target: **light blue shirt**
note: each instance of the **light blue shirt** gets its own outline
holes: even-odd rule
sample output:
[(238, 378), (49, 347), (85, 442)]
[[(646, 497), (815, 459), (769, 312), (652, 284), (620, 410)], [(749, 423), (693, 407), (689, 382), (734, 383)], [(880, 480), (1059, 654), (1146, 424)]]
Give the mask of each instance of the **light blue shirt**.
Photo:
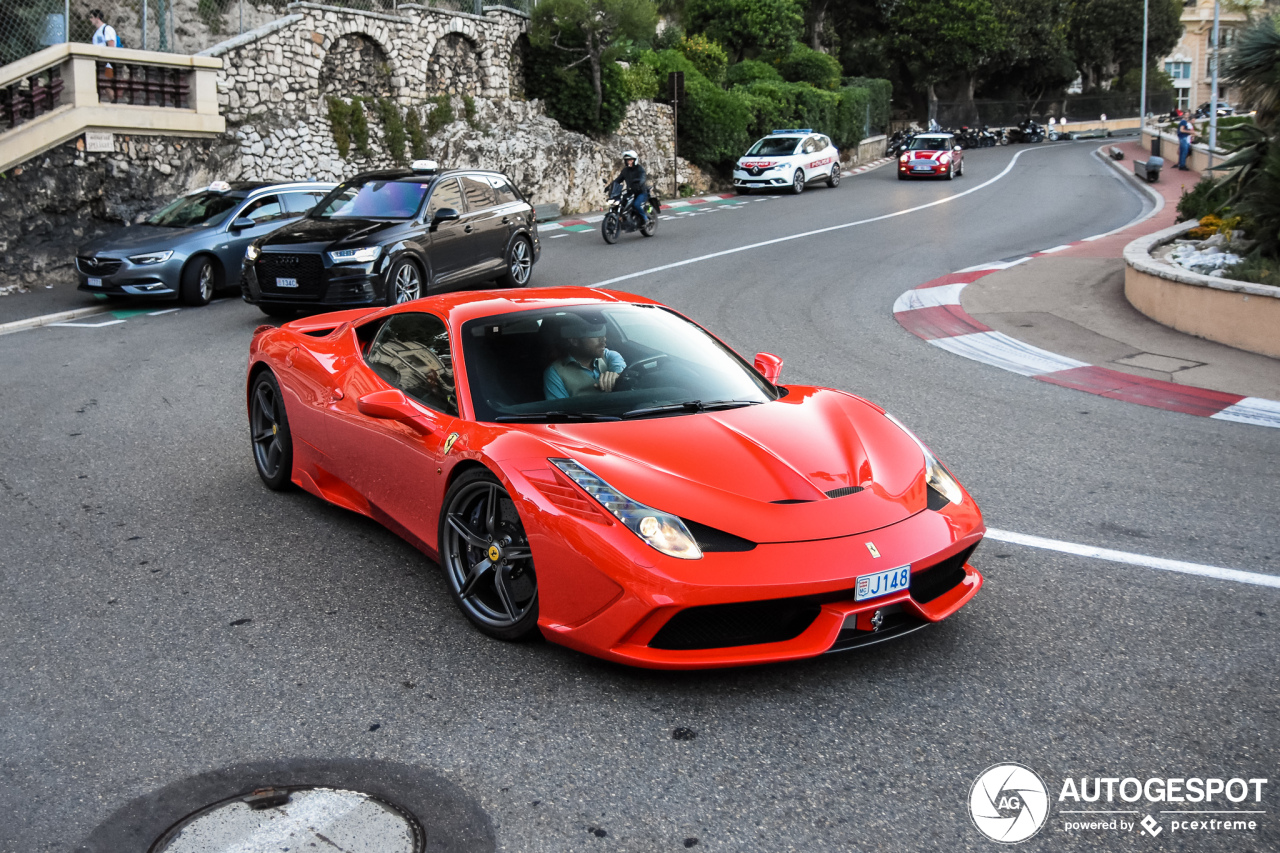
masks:
[[(555, 362), (544, 371), (544, 393), (546, 399), (568, 398), (570, 395), (555, 367)], [(625, 361), (620, 354), (606, 348), (602, 357), (608, 370), (615, 373), (621, 373), (626, 367)], [(594, 367), (596, 360), (592, 359), (592, 367), (584, 367), (575, 360), (571, 355), (556, 363), (568, 365), (573, 365), (584, 371), (588, 372), (597, 381), (602, 373)]]

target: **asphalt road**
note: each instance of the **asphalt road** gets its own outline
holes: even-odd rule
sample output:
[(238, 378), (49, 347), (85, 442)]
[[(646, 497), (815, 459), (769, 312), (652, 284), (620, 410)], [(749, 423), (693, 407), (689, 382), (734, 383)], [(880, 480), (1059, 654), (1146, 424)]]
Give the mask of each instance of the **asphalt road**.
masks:
[[(483, 638), (452, 605), (437, 567), (378, 525), (301, 493), (270, 494), (254, 474), (243, 408), (243, 368), (257, 309), (230, 301), (100, 328), (48, 328), (0, 337), (0, 625), (0, 851), (71, 850), (130, 803), (201, 772), (269, 760), (385, 760), (433, 772), (489, 820), (478, 832), (504, 851), (810, 851), (997, 850), (972, 824), (965, 804), (975, 777), (994, 762), (1020, 761), (1048, 780), (1053, 800), (1064, 777), (1274, 777), (1280, 752), (1279, 591), (987, 541), (974, 558), (988, 586), (952, 620), (893, 643), (789, 666), (681, 674), (625, 670), (546, 643), (507, 645)], [(1068, 242), (1129, 223), (1145, 203), (1082, 143), (969, 151), (965, 176), (951, 183), (897, 182), (890, 167), (809, 192), (665, 220), (652, 241), (630, 234), (610, 248), (593, 232), (546, 240), (534, 283), (587, 283), (952, 198), (925, 209), (634, 277), (615, 286), (665, 301), (715, 330), (746, 355), (769, 350), (785, 358), (782, 381), (844, 387), (884, 405), (927, 440), (974, 495), (993, 528), (1181, 560), (1280, 575), (1275, 482), (1280, 478), (1280, 431), (1138, 407), (1026, 379), (934, 349), (897, 326), (890, 307), (903, 290), (947, 272)], [(1258, 851), (1280, 849), (1274, 785), (1266, 787), (1257, 831), (1235, 834), (1064, 834), (1060, 806), (1026, 850), (1148, 849)]]

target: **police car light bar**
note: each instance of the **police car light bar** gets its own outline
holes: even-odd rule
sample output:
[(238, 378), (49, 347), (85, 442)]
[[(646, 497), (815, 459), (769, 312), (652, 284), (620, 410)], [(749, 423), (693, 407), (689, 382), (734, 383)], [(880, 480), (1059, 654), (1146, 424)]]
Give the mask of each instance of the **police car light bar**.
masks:
[(414, 160), (410, 166), (411, 170), (415, 172), (435, 172), (439, 170), (437, 162), (433, 160)]
[(812, 128), (797, 128), (795, 129), (775, 129), (772, 131), (772, 135), (783, 134), (812, 133)]

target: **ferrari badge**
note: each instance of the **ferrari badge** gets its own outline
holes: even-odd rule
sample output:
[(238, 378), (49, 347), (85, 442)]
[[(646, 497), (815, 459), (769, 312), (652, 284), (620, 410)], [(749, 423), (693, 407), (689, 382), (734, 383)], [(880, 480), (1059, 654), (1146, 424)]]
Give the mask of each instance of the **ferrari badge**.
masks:
[(447, 438), (443, 448), (443, 453), (447, 455), (448, 454), (458, 438), (458, 433), (455, 432), (450, 434)]
[(879, 558), (881, 555), (874, 543), (870, 541), (865, 543), (868, 550), (873, 558)]

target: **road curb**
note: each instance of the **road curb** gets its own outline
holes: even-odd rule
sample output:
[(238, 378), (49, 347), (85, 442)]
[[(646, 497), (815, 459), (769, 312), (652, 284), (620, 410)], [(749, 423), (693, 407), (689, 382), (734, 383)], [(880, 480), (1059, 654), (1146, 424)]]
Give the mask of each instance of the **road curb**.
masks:
[(967, 314), (960, 303), (963, 288), (993, 273), (1091, 241), (1095, 236), (1010, 261), (981, 265), (934, 279), (905, 292), (893, 303), (894, 318), (904, 329), (934, 346), (975, 361), (1052, 384), (1134, 404), (1192, 415), (1280, 429), (1280, 401), (1200, 388), (1148, 378), (1090, 364), (1044, 350), (994, 330)]
[(89, 307), (50, 314), (0, 324), (0, 335), (11, 333), (55, 323), (78, 319), (84, 317), (107, 312), (109, 309), (107, 305)]

